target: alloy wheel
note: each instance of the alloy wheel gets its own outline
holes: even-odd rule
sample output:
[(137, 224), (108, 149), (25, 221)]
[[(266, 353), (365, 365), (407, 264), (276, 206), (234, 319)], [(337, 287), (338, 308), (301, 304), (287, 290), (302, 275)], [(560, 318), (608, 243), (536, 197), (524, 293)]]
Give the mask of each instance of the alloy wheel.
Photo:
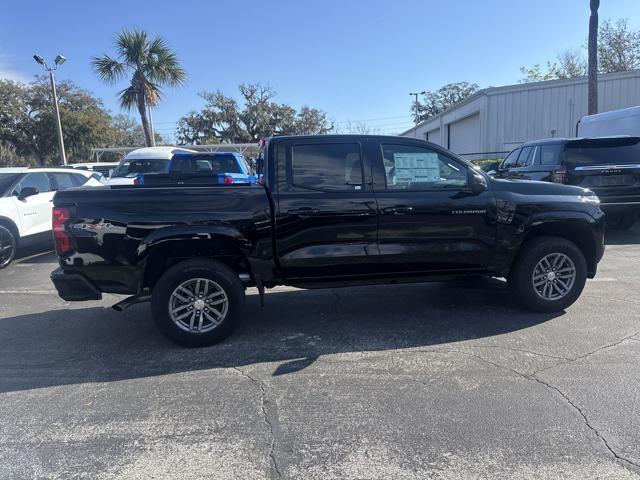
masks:
[(560, 253), (553, 253), (545, 256), (539, 261), (534, 269), (532, 276), (532, 281), (534, 289), (539, 296), (546, 300), (553, 301), (558, 300), (564, 297), (570, 292), (574, 285), (577, 273), (574, 263), (567, 255)]
[(192, 333), (204, 333), (214, 329), (224, 321), (229, 309), (229, 302), (226, 292), (217, 282), (206, 278), (194, 278), (184, 282), (174, 289), (169, 301), (169, 314), (174, 323), (182, 330)]

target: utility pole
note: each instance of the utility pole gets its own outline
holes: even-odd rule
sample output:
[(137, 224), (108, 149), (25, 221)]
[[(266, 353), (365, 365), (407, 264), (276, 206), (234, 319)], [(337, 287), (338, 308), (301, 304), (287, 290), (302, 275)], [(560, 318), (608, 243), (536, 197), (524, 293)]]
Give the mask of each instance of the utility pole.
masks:
[(418, 123), (419, 107), (418, 99), (418, 95), (422, 95), (426, 94), (426, 91), (423, 91), (419, 92), (410, 92), (409, 95), (411, 96), (415, 96), (414, 108), (415, 112), (415, 116), (414, 121), (416, 125)]
[(588, 115), (590, 115), (598, 113), (598, 94), (597, 71), (597, 63), (598, 13), (598, 9), (600, 5), (600, 0), (590, 0), (590, 12), (588, 36)]
[(60, 158), (63, 165), (67, 165), (66, 155), (64, 145), (59, 108), (57, 93), (56, 88), (54, 71), (67, 60), (63, 55), (57, 55), (54, 61), (55, 66), (50, 68), (42, 56), (36, 54), (33, 57), (38, 64), (42, 65), (45, 70), (48, 71), (50, 79), (52, 95), (54, 105), (54, 109), (59, 150), (60, 154)]

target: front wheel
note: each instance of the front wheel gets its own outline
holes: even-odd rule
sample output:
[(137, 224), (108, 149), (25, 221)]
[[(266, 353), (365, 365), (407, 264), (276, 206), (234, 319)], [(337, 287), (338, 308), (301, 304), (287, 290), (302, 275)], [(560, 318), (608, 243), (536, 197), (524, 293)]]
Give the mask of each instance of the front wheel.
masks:
[(509, 285), (516, 298), (526, 307), (537, 312), (557, 312), (563, 310), (575, 302), (581, 294), (586, 282), (586, 261), (580, 249), (570, 241), (555, 237), (538, 237), (523, 245), (523, 251), (516, 261), (508, 278)]
[(14, 258), (17, 250), (17, 240), (13, 233), (9, 229), (2, 225), (0, 225), (0, 269), (7, 267), (11, 262)]
[(244, 288), (236, 273), (223, 263), (208, 259), (191, 259), (179, 263), (170, 268), (160, 279), (154, 289), (152, 299), (153, 319), (158, 329), (166, 336), (175, 342), (188, 347), (201, 347), (215, 344), (227, 337), (236, 327), (244, 302)]

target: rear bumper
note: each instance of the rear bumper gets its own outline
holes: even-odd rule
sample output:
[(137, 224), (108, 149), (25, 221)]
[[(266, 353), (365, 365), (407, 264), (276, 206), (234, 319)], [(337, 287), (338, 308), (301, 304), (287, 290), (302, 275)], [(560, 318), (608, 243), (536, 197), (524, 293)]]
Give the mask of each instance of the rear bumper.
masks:
[(101, 300), (103, 294), (95, 288), (86, 278), (79, 274), (73, 274), (65, 273), (62, 268), (58, 268), (51, 273), (51, 279), (60, 297), (67, 301)]

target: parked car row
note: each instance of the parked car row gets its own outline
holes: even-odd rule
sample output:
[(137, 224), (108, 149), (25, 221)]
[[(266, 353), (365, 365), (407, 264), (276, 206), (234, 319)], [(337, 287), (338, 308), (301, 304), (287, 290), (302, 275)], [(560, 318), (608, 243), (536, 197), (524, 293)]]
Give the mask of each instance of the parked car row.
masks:
[(497, 178), (544, 181), (584, 187), (594, 191), (600, 199), (602, 210), (606, 213), (608, 224), (614, 228), (628, 229), (634, 225), (640, 212), (640, 137), (620, 136), (616, 137), (586, 138), (565, 139), (557, 138), (528, 142), (509, 153), (494, 174)]
[(247, 159), (238, 153), (227, 152), (201, 153), (188, 149), (169, 147), (151, 147), (138, 149), (128, 154), (119, 162), (76, 163), (65, 167), (42, 169), (17, 168), (11, 169), (0, 169), (0, 268), (6, 267), (13, 259), (20, 244), (51, 234), (52, 223), (51, 218), (53, 196), (55, 192), (73, 187), (99, 187), (107, 185), (169, 185), (173, 184), (208, 185), (239, 183), (255, 183), (259, 180)]

